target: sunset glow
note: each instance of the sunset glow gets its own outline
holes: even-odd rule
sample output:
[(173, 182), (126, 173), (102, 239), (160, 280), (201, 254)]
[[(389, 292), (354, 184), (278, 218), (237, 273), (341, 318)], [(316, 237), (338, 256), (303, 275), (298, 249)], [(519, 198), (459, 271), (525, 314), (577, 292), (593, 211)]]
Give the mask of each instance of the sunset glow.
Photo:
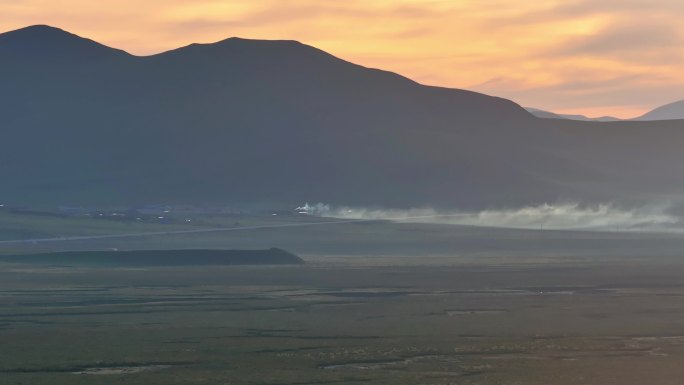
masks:
[(684, 13), (684, 2), (677, 0), (606, 0), (599, 2), (584, 0), (514, 1), (492, 0), (347, 0), (342, 2), (306, 0), (279, 1), (273, 0), (180, 0), (112, 1), (0, 0), (0, 31), (4, 32), (34, 24), (49, 24), (138, 55), (148, 55), (196, 42), (211, 42), (234, 36), (259, 39), (294, 39), (317, 47), (355, 63), (394, 71), (426, 84), (469, 89), (512, 99), (522, 105), (564, 113), (633, 117), (662, 104), (684, 99), (684, 77), (679, 67), (684, 51), (684, 28), (679, 21)]

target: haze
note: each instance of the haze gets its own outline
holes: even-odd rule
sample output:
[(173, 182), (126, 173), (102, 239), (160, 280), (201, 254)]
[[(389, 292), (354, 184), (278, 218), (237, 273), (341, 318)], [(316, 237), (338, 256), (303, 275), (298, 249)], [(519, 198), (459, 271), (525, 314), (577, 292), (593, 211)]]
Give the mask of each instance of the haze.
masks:
[(637, 116), (655, 107), (683, 97), (684, 76), (678, 68), (684, 52), (684, 28), (679, 21), (684, 13), (684, 5), (679, 1), (609, 0), (598, 3), (586, 0), (541, 2), (525, 0), (515, 2), (492, 0), (468, 1), (410, 0), (390, 1), (382, 0), (331, 2), (304, 0), (281, 2), (272, 0), (204, 1), (175, 0), (163, 1), (104, 0), (100, 1), (2, 0), (0, 4), (0, 33), (34, 24), (51, 24), (138, 55), (156, 53), (194, 42), (212, 42), (231, 36), (265, 39), (296, 39), (363, 65), (395, 71), (427, 84), (469, 89), (512, 99), (521, 104), (563, 113), (578, 113), (592, 116), (611, 115), (626, 118)]
[(392, 385), (681, 385), (684, 356), (684, 174), (684, 76), (677, 70), (684, 35), (678, 22), (684, 6), (673, 1), (609, 0), (594, 5), (588, 1), (318, 1), (95, 1), (0, 0), (0, 384), (63, 385), (301, 385), (305, 384)]

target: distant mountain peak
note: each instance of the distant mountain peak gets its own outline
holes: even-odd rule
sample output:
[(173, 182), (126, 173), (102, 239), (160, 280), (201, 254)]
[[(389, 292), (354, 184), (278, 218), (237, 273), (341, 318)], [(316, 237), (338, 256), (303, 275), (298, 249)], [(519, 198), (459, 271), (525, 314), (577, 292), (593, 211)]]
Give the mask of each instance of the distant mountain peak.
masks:
[(0, 45), (6, 45), (11, 44), (15, 45), (22, 44), (44, 42), (55, 42), (60, 40), (67, 41), (71, 39), (80, 39), (79, 37), (62, 29), (46, 25), (34, 25), (23, 28), (7, 32), (0, 34)]
[(255, 43), (278, 44), (283, 44), (300, 45), (304, 45), (300, 42), (295, 40), (281, 39), (274, 40), (264, 39), (254, 39), (233, 36), (212, 44), (220, 44), (243, 43)]
[(252, 39), (237, 37), (230, 37), (222, 40), (210, 43), (193, 43), (158, 55), (175, 55), (185, 53), (195, 54), (202, 51), (216, 53), (239, 53), (248, 52), (253, 53), (265, 51), (276, 52), (279, 50), (282, 52), (307, 52), (330, 57), (333, 56), (323, 51), (295, 40), (274, 40)]
[(673, 102), (656, 108), (649, 112), (641, 116), (634, 119), (635, 120), (647, 121), (660, 120), (679, 120), (684, 119), (684, 99), (679, 101)]
[(0, 42), (4, 43), (17, 42), (25, 43), (36, 42), (54, 42), (60, 40), (88, 40), (59, 28), (46, 25), (33, 25), (30, 26), (7, 32), (0, 34)]
[(38, 25), (33, 25), (21, 28), (13, 31), (7, 32), (7, 34), (35, 33), (53, 33), (70, 34), (70, 33), (60, 28), (44, 24), (36, 24)]
[(225, 65), (229, 63), (235, 64), (242, 63), (245, 68), (256, 70), (265, 66), (283, 65), (294, 66), (303, 66), (312, 71), (334, 68), (339, 70), (339, 66), (350, 67), (360, 67), (312, 46), (307, 45), (295, 40), (273, 40), (251, 39), (236, 37), (232, 37), (209, 43), (195, 43), (151, 56), (158, 60), (165, 60), (170, 59), (175, 62), (191, 61), (197, 65), (201, 63), (208, 65)]
[(83, 38), (77, 35), (58, 28), (47, 25), (35, 25), (7, 32), (0, 34), (0, 54), (10, 54), (16, 57), (36, 58), (43, 57), (53, 59), (75, 57), (79, 59), (87, 59), (110, 58), (114, 56), (129, 56), (126, 52), (106, 46), (89, 39)]

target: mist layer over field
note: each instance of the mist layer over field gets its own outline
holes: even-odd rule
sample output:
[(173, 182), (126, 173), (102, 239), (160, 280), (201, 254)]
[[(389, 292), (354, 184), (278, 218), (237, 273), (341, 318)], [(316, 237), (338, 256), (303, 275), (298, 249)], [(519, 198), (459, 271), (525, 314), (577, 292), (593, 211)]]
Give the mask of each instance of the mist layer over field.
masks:
[(668, 206), (663, 204), (632, 208), (622, 208), (610, 203), (594, 205), (584, 205), (576, 203), (544, 204), (519, 208), (485, 210), (477, 212), (466, 212), (441, 210), (430, 208), (393, 209), (345, 207), (335, 207), (321, 203), (312, 205), (308, 203), (298, 208), (299, 212), (315, 216), (367, 220), (386, 220), (467, 225), (487, 227), (498, 227), (528, 229), (536, 228), (566, 230), (656, 231), (682, 231), (682, 219), (668, 212)]

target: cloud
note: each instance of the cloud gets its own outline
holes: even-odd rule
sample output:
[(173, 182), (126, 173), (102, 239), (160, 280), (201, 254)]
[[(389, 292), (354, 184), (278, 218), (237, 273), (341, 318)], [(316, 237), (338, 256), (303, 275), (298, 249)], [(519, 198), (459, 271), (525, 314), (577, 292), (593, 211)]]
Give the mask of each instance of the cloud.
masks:
[[(580, 111), (589, 116), (600, 116), (605, 115), (606, 111), (617, 111), (619, 115), (626, 117), (635, 117), (639, 115), (633, 111), (639, 111), (644, 104), (644, 100), (649, 100), (647, 105), (654, 107), (665, 104), (673, 100), (679, 100), (684, 98), (684, 89), (676, 83), (676, 79), (667, 76), (633, 75), (616, 75), (612, 77), (592, 79), (593, 73), (581, 71), (568, 71), (569, 75), (565, 78), (551, 84), (543, 85), (531, 85), (523, 79), (511, 78), (495, 78), (480, 84), (472, 85), (470, 88), (487, 93), (497, 92), (515, 100), (522, 100), (526, 99), (537, 100), (548, 99), (543, 104), (549, 109), (559, 113), (572, 113)], [(591, 100), (593, 106), (587, 106), (586, 100)]]
[[(429, 8), (404, 5), (379, 5), (372, 2), (362, 3), (355, 1), (348, 1), (344, 3), (307, 1), (298, 0), (286, 2), (267, 0), (244, 2), (235, 1), (232, 3), (242, 3), (241, 7), (234, 7), (232, 12), (225, 8), (226, 2), (209, 1), (196, 3), (178, 8), (168, 13), (168, 19), (170, 26), (178, 25), (182, 26), (189, 25), (195, 28), (214, 28), (239, 26), (253, 28), (265, 27), (270, 28), (274, 26), (291, 23), (318, 23), (325, 21), (336, 23), (341, 20), (354, 21), (363, 21), (371, 19), (394, 20), (413, 20), (430, 17), (433, 13)], [(213, 7), (217, 12), (207, 12)]]
[(580, 55), (605, 56), (617, 59), (628, 59), (632, 61), (644, 61), (649, 64), (655, 59), (658, 64), (669, 60), (681, 60), (682, 54), (680, 45), (684, 40), (684, 34), (674, 25), (650, 21), (646, 23), (614, 23), (605, 27), (597, 33), (586, 36), (571, 38), (546, 52), (545, 55), (552, 56), (575, 56)]
[(538, 7), (523, 6), (517, 7), (515, 12), (496, 14), (484, 20), (483, 24), (490, 28), (504, 28), (535, 24), (552, 24), (570, 20), (585, 20), (599, 16), (604, 16), (610, 20), (620, 19), (625, 20), (640, 21), (654, 18), (665, 17), (678, 18), (678, 14), (684, 11), (684, 3), (678, 0), (660, 0), (656, 1), (640, 0), (604, 0), (600, 1), (590, 0), (552, 0), (539, 3)]

